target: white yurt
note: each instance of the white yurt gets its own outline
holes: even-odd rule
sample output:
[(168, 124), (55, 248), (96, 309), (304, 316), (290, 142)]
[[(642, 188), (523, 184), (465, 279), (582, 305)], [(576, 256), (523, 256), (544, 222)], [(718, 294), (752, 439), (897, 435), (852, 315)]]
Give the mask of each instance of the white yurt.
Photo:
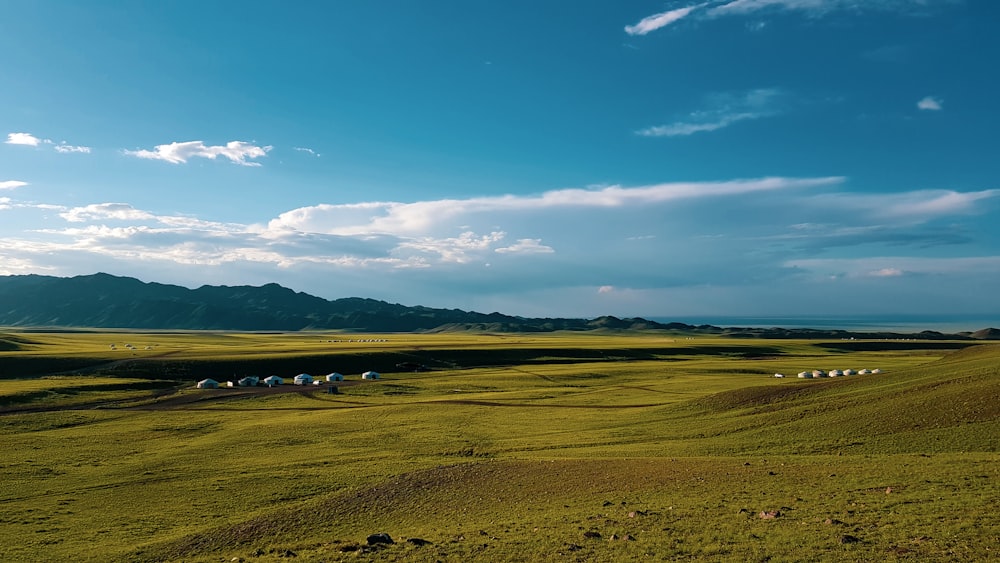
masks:
[(855, 370), (851, 369), (845, 369), (847, 370), (843, 370), (843, 372), (845, 376), (849, 376), (856, 375), (857, 373)]
[(829, 371), (829, 377), (840, 377), (844, 375), (843, 371), (836, 369)]
[(814, 370), (812, 373), (814, 377), (820, 378), (824, 377), (828, 377), (827, 373), (825, 371), (821, 370)]
[(780, 373), (775, 373), (774, 376), (776, 378), (784, 378), (785, 376), (784, 374)]
[(197, 388), (202, 389), (219, 389), (219, 383), (212, 379), (205, 379), (197, 382)]
[(283, 385), (283, 379), (276, 375), (272, 375), (267, 377), (263, 381), (265, 385), (271, 386), (278, 385)]
[(259, 385), (259, 378), (256, 376), (248, 376), (238, 380), (238, 385), (242, 387), (251, 387)]
[(308, 385), (313, 383), (314, 379), (310, 374), (302, 373), (295, 376), (293, 380), (295, 385)]
[(808, 379), (813, 378), (813, 373), (809, 371), (803, 371), (798, 374), (797, 378)]
[(375, 380), (379, 379), (380, 376), (381, 375), (374, 371), (367, 371), (362, 374), (362, 379), (365, 380)]
[(326, 381), (330, 382), (343, 381), (344, 377), (342, 374), (335, 372), (326, 375)]
[(871, 373), (871, 371), (869, 369), (865, 368), (866, 369), (861, 369), (858, 373), (861, 375), (866, 375)]
[(882, 370), (877, 368), (873, 369), (871, 371), (872, 374), (878, 374), (882, 373)]

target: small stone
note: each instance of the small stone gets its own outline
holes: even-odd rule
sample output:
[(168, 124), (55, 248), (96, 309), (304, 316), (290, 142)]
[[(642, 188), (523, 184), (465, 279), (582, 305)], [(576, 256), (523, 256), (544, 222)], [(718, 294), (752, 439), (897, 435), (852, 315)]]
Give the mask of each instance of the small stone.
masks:
[(372, 534), (367, 537), (367, 541), (368, 545), (387, 544), (394, 544), (394, 542), (390, 535), (386, 533), (375, 533), (377, 534)]
[(628, 513), (628, 517), (630, 518), (634, 518), (636, 517), (636, 513), (635, 511), (631, 511)]
[(635, 541), (635, 538), (629, 534), (627, 534), (621, 538), (622, 540), (627, 541)]
[(420, 538), (407, 538), (406, 542), (419, 547), (429, 545), (433, 542)]
[(780, 512), (776, 511), (761, 511), (758, 516), (762, 519), (774, 519), (780, 516)]

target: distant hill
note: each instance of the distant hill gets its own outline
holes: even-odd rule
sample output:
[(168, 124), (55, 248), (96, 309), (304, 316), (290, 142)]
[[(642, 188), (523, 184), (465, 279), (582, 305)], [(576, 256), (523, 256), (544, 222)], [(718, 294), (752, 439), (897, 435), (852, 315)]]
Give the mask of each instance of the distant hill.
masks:
[[(710, 325), (664, 324), (640, 318), (599, 317), (594, 319), (550, 318), (524, 318), (495, 312), (487, 314), (456, 309), (438, 309), (420, 306), (409, 306), (356, 297), (328, 300), (273, 284), (261, 286), (205, 286), (191, 289), (99, 273), (68, 278), (36, 275), (0, 276), (0, 326), (37, 327), (212, 330), (281, 331), (336, 329), (378, 332), (447, 331), (504, 332), (593, 331), (670, 331), (754, 338), (801, 338), (834, 339), (914, 336), (889, 333), (853, 333), (844, 331), (799, 329), (722, 328)], [(986, 329), (972, 334), (950, 335), (926, 331), (918, 336), (927, 339), (986, 339), (999, 337), (997, 329)]]
[(988, 328), (980, 330), (971, 333), (971, 337), (975, 339), (984, 340), (1000, 340), (1000, 329), (994, 328)]

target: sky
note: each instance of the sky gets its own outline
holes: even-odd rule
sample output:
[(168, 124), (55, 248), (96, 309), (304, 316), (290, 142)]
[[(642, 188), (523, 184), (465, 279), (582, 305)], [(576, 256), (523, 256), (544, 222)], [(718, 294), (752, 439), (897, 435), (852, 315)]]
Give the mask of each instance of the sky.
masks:
[(0, 275), (74, 276), (99, 272), (185, 286), (278, 284), (329, 299), (361, 296), (398, 303), (533, 316), (593, 317), (603, 315), (685, 318), (720, 316), (1000, 315), (1000, 33), (1000, 3), (989, 0), (583, 0), (292, 2), (245, 0), (145, 2), (35, 0), (0, 4)]

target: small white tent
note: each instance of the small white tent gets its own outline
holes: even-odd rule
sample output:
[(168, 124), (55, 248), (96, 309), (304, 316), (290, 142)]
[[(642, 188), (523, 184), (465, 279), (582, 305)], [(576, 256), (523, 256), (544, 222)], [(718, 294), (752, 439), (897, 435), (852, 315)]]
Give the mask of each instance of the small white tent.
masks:
[(341, 374), (336, 372), (334, 372), (329, 374), (326, 377), (326, 381), (331, 382), (339, 381), (343, 381), (345, 377)]
[(882, 370), (877, 368), (873, 369), (871, 371), (872, 374), (878, 374), (882, 373)]
[(219, 383), (212, 379), (205, 379), (197, 383), (197, 388), (202, 389), (219, 389)]
[(306, 373), (302, 373), (295, 376), (293, 381), (295, 385), (305, 385), (312, 384), (314, 380), (312, 376)]
[(775, 373), (774, 376), (776, 378), (783, 378), (785, 377), (784, 374), (780, 373)]
[(269, 386), (278, 385), (282, 385), (284, 380), (280, 377), (275, 375), (271, 375), (264, 379), (264, 384)]
[(373, 371), (367, 371), (362, 374), (362, 379), (365, 380), (374, 380), (379, 379), (380, 375), (377, 372)]

